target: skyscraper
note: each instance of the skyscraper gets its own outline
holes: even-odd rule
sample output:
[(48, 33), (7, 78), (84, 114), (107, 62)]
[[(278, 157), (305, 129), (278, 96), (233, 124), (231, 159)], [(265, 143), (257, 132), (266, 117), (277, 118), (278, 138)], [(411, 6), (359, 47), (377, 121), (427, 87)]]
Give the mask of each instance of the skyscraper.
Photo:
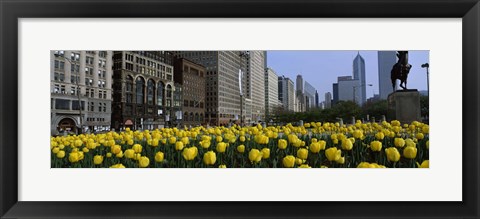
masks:
[[(380, 99), (387, 99), (388, 95), (393, 92), (393, 89), (390, 76), (393, 65), (396, 63), (397, 59), (396, 55), (396, 51), (378, 51), (378, 69), (379, 87), (379, 91)], [(397, 83), (395, 83), (395, 87), (397, 87)]]
[(335, 105), (338, 101), (339, 100), (338, 97), (339, 92), (338, 89), (338, 83), (333, 83), (332, 88), (333, 92), (333, 96), (332, 105)]
[(320, 106), (319, 103), (320, 105), (318, 91), (316, 91), (315, 94), (315, 106), (316, 108), (320, 108)]
[(293, 111), (295, 110), (295, 93), (294, 84), (292, 80), (287, 77), (283, 76), (278, 76), (278, 80), (279, 100), (283, 106), (284, 110)]
[(275, 109), (278, 105), (279, 100), (278, 83), (278, 77), (274, 70), (268, 67), (265, 71), (265, 104), (266, 108), (265, 113), (267, 118), (268, 117), (273, 113)]
[(264, 81), (265, 75), (265, 51), (248, 51), (249, 55), (247, 56), (248, 60), (248, 65), (246, 79), (246, 91), (247, 89), (246, 98), (252, 99), (252, 120), (256, 122), (264, 120), (265, 114), (265, 85)]
[(316, 107), (315, 104), (315, 94), (316, 90), (308, 81), (304, 81), (304, 90), (305, 106), (305, 111), (308, 111)]
[(359, 81), (359, 84), (354, 88), (356, 91), (358, 98), (356, 101), (359, 105), (364, 105), (362, 104), (366, 102), (366, 76), (365, 65), (365, 61), (362, 56), (358, 53), (353, 62), (353, 79)]
[(324, 106), (325, 110), (327, 108), (331, 108), (331, 106), (332, 96), (330, 92), (326, 92), (328, 93), (325, 93), (325, 97)]
[(296, 90), (295, 94), (296, 98), (296, 109), (298, 112), (302, 112), (305, 111), (305, 106), (304, 87), (304, 83), (302, 75), (298, 74), (296, 78)]
[(342, 77), (338, 77), (338, 100), (341, 101), (353, 101), (358, 103), (358, 99), (359, 95), (357, 93), (359, 89), (354, 89), (359, 87), (360, 85), (360, 81), (358, 80), (352, 79), (352, 77), (350, 76), (340, 76)]

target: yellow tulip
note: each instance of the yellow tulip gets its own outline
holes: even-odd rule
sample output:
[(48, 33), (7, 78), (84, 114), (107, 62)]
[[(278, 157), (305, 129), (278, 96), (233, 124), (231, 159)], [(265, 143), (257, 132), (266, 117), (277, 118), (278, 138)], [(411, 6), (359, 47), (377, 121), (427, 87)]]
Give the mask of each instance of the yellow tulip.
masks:
[(400, 157), (400, 153), (398, 151), (395, 147), (392, 147), (385, 149), (385, 152), (387, 156), (387, 159), (392, 162), (396, 162), (399, 161)]
[(155, 156), (155, 161), (158, 162), (163, 162), (164, 160), (164, 153), (160, 151), (156, 153)]
[(424, 134), (422, 133), (417, 133), (416, 135), (416, 139), (421, 140), (424, 138)]
[(376, 139), (381, 140), (383, 140), (385, 136), (383, 132), (379, 132), (375, 134)]
[(348, 140), (342, 140), (342, 149), (347, 150), (352, 150), (353, 146), (353, 144), (351, 140), (347, 139)]
[(119, 145), (115, 145), (111, 147), (111, 152), (115, 154), (117, 154), (121, 152), (122, 152), (121, 146)]
[(216, 142), (222, 142), (223, 140), (222, 136), (216, 136)]
[(428, 134), (429, 132), (429, 126), (428, 125), (424, 125), (422, 128), (422, 133), (424, 134)]
[(287, 141), (284, 139), (279, 139), (278, 142), (278, 148), (281, 149), (286, 149), (287, 145)]
[(295, 163), (295, 157), (291, 155), (287, 155), (289, 156), (284, 157), (282, 161), (284, 167), (288, 167), (289, 168), (294, 167)]
[(191, 147), (189, 148), (185, 148), (182, 152), (182, 154), (186, 161), (187, 160), (192, 160), (197, 156), (198, 152), (198, 151), (197, 147)]
[(169, 138), (169, 143), (171, 144), (175, 144), (177, 141), (176, 137), (173, 137), (173, 136)]
[(405, 140), (401, 138), (395, 138), (394, 141), (394, 145), (397, 147), (404, 147), (405, 145)]
[(112, 153), (108, 152), (106, 155), (107, 158), (111, 158), (112, 157)]
[(94, 164), (97, 165), (98, 165), (102, 164), (103, 160), (103, 156), (99, 155), (95, 155), (93, 159), (94, 160)]
[(61, 159), (65, 157), (65, 151), (61, 150), (56, 153), (57, 158), (60, 158)]
[(216, 156), (215, 152), (211, 151), (209, 151), (205, 153), (203, 157), (203, 162), (207, 165), (214, 165), (216, 161)]
[(117, 158), (122, 158), (123, 156), (123, 151), (121, 151), (117, 154), (116, 155)]
[(211, 144), (211, 141), (209, 140), (204, 140), (200, 142), (201, 147), (205, 149), (209, 148)]
[(426, 148), (429, 149), (429, 141), (427, 141), (426, 144)]
[(304, 160), (301, 159), (297, 157), (296, 159), (295, 157), (295, 163), (298, 165), (300, 165), (304, 163)]
[(341, 157), (341, 150), (339, 150), (335, 147), (331, 147), (333, 148), (329, 148), (325, 150), (325, 154), (328, 160), (331, 161), (336, 161), (340, 159)]
[(303, 164), (298, 167), (300, 168), (312, 168), (307, 164)]
[(176, 142), (175, 143), (175, 148), (177, 151), (181, 151), (184, 147), (184, 146), (183, 142), (179, 141), (178, 141)]
[(363, 136), (363, 132), (360, 130), (355, 130), (353, 133), (354, 138), (361, 139)]
[(250, 149), (249, 156), (249, 160), (252, 162), (256, 162), (256, 163), (260, 162), (263, 156), (261, 152), (257, 149), (252, 149), (251, 151)]
[(124, 153), (125, 157), (130, 159), (134, 158), (135, 152), (133, 149), (126, 149)]
[(297, 157), (301, 159), (306, 160), (308, 156), (308, 150), (304, 148), (302, 148), (298, 150), (297, 153)]
[(263, 159), (268, 159), (270, 156), (270, 149), (268, 148), (264, 148), (261, 150), (262, 156)]
[(408, 147), (416, 147), (416, 144), (412, 139), (408, 138), (406, 139), (405, 140), (405, 145)]
[(312, 142), (309, 148), (312, 153), (318, 153), (321, 149), (320, 143), (318, 142), (314, 142), (313, 144)]
[(220, 153), (224, 153), (226, 150), (227, 144), (223, 142), (219, 142), (216, 147), (216, 151)]
[(139, 167), (143, 168), (148, 167), (150, 162), (149, 158), (145, 156), (142, 156), (138, 159), (139, 163)]
[(245, 136), (240, 136), (240, 140), (241, 142), (245, 142), (246, 138), (245, 140)]
[(344, 164), (345, 160), (345, 157), (340, 157), (339, 159), (334, 162), (336, 162), (340, 164)]
[(420, 168), (429, 168), (429, 160), (424, 160), (420, 166)]
[(382, 147), (382, 143), (379, 141), (373, 141), (370, 143), (370, 147), (372, 151), (381, 151)]
[(140, 144), (136, 144), (134, 145), (133, 145), (132, 149), (133, 149), (135, 153), (141, 153), (142, 151), (142, 146)]
[(245, 146), (244, 145), (241, 145), (237, 146), (237, 151), (241, 153), (244, 153), (245, 149)]
[(417, 153), (417, 149), (416, 147), (409, 146), (405, 147), (405, 148), (403, 152), (404, 157), (406, 158), (413, 159), (415, 158)]
[(225, 164), (221, 165), (219, 165), (219, 168), (227, 168)]
[(151, 141), (151, 146), (156, 147), (159, 145), (159, 139), (157, 138), (153, 138)]
[(61, 150), (57, 147), (55, 147), (54, 149), (53, 147), (52, 153), (56, 154), (57, 153)]
[(122, 164), (116, 164), (114, 165), (113, 165), (109, 168), (124, 168), (126, 167)]

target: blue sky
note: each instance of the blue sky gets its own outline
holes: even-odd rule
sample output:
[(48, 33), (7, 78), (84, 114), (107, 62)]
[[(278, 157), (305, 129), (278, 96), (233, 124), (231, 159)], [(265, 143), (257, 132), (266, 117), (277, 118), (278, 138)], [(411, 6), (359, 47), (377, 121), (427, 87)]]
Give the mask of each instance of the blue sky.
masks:
[[(332, 93), (332, 84), (337, 82), (337, 76), (352, 76), (353, 72), (353, 60), (358, 52), (365, 59), (366, 71), (366, 83), (374, 85), (366, 87), (367, 98), (379, 93), (378, 80), (378, 66), (377, 51), (267, 51), (267, 66), (273, 69), (279, 76), (284, 75), (290, 78), (295, 82), (296, 77), (299, 73), (307, 81), (317, 89), (319, 94), (319, 100), (323, 102), (326, 91)], [(409, 62), (412, 66), (408, 78), (407, 84), (409, 89), (427, 90), (426, 68), (421, 68), (422, 64), (429, 62), (429, 51), (409, 51)]]

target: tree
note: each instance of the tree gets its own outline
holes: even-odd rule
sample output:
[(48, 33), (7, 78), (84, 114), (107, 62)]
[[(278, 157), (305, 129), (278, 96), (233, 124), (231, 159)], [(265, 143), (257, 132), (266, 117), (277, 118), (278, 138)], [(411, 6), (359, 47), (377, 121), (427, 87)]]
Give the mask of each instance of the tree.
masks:
[(367, 114), (368, 115), (371, 117), (375, 117), (377, 119), (381, 118), (382, 114), (386, 116), (388, 111), (388, 104), (387, 100), (381, 100), (379, 101), (373, 102), (365, 104), (363, 108), (363, 115), (365, 118)]
[(422, 96), (424, 95), (420, 96), (420, 105), (421, 115), (424, 119), (428, 119), (429, 117), (429, 96)]

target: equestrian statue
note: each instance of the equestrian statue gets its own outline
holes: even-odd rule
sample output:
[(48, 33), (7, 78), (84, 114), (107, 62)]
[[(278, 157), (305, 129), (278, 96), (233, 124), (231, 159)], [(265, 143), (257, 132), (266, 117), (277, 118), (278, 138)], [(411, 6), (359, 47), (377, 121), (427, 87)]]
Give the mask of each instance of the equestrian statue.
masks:
[(397, 79), (401, 81), (400, 85), (398, 85), (404, 89), (402, 90), (407, 90), (407, 78), (412, 65), (408, 63), (408, 51), (397, 51), (397, 54), (398, 62), (394, 64), (394, 65), (391, 71), (391, 78), (393, 90), (394, 92), (396, 91), (395, 87), (396, 81)]

